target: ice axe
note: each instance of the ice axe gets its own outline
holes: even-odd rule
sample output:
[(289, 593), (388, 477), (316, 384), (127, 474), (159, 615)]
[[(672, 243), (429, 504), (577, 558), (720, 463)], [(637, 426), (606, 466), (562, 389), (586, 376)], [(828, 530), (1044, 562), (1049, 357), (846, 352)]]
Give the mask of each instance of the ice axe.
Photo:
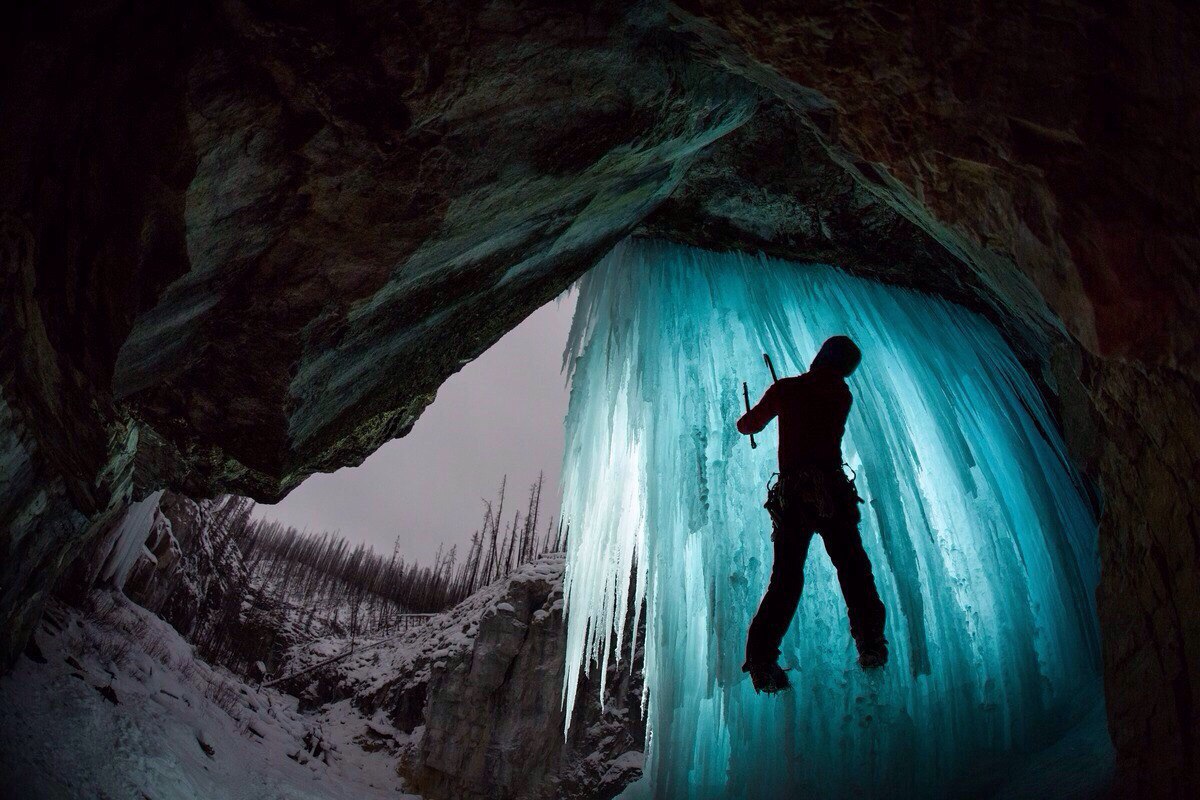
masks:
[[(763, 353), (763, 358), (770, 372), (773, 383), (777, 383), (778, 379), (772, 361), (767, 353)], [(743, 382), (743, 393), (747, 414), (750, 410), (747, 382)], [(753, 434), (750, 434), (750, 441), (752, 449), (757, 447)]]
[[(747, 382), (743, 381), (743, 393), (747, 414), (750, 410), (750, 407)], [(753, 434), (750, 434), (750, 443), (753, 450), (757, 445)]]
[(767, 366), (770, 372), (772, 379), (773, 383), (777, 383), (778, 379), (772, 361), (767, 353), (763, 353), (763, 359)]

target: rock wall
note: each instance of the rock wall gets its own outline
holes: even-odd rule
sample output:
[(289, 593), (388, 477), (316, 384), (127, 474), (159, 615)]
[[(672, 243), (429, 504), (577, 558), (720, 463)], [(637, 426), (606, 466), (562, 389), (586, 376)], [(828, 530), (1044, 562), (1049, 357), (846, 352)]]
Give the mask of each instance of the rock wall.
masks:
[[(610, 664), (604, 703), (598, 702), (598, 674), (584, 680), (570, 731), (566, 733), (561, 690), (565, 665), (566, 631), (563, 622), (562, 583), (564, 560), (558, 553), (524, 565), (408, 635), (300, 675), (285, 686), (309, 709), (348, 700), (364, 718), (375, 719), (380, 713), (407, 742), (381, 737), (375, 746), (392, 749), (399, 758), (399, 773), (408, 789), (432, 800), (592, 800), (614, 797), (641, 774), (645, 729), (641, 716), (642, 682), (642, 637), (626, 645), (619, 664)], [(298, 654), (289, 671), (325, 657), (315, 651)]]
[(1195, 783), (1198, 759), (1196, 690), (1200, 685), (1200, 543), (1200, 515), (1196, 503), (1195, 476), (1200, 473), (1200, 424), (1196, 412), (1200, 394), (1193, 380), (1173, 369), (1085, 357), (1064, 380), (1081, 379), (1087, 397), (1076, 402), (1087, 418), (1068, 425), (1076, 448), (1104, 489), (1104, 509), (1099, 532), (1102, 581), (1096, 596), (1104, 639), (1104, 668), (1109, 725), (1118, 754), (1122, 790), (1131, 796), (1186, 797)]
[(944, 294), (988, 312), (1060, 402), (1064, 426), (1103, 492), (1101, 597), (1111, 721), (1129, 791), (1187, 797), (1200, 783), (1199, 661), (1196, 494), (1187, 487), (1198, 407), (1199, 171), (1200, 11), (1170, 0), (1081, 3), (828, 0), (797, 9), (781, 2), (543, 2), (290, 4), (259, 0), (182, 4), (45, 2), (8, 13), (0, 38), (0, 88), (8, 111), (0, 128), (0, 618), (3, 661), (18, 653), (49, 586), (86, 539), (107, 528), (130, 500), (166, 486), (199, 496), (228, 490), (274, 500), (314, 471), (358, 463), (384, 441), (407, 432), (443, 380), (579, 275), (618, 239), (638, 230), (710, 247), (758, 249), (789, 258), (835, 261), (862, 273)]
[(531, 580), (518, 572), (500, 602), (482, 615), (473, 646), (435, 667), (430, 680), (419, 754), (409, 773), (415, 789), (432, 800), (473, 799), (537, 800), (614, 797), (630, 780), (639, 777), (644, 731), (640, 717), (640, 650), (631, 675), (629, 651), (614, 669), (615, 685), (601, 709), (592, 684), (580, 702), (580, 716), (568, 738), (563, 736), (562, 690), (566, 636), (563, 623), (560, 570)]
[(110, 528), (133, 497), (135, 453), (144, 445), (137, 423), (112, 401), (111, 377), (117, 354), (137, 314), (149, 307), (169, 280), (187, 271), (183, 238), (183, 193), (193, 173), (183, 126), (181, 62), (191, 47), (184, 20), (146, 3), (130, 9), (112, 1), (85, 8), (55, 3), (31, 5), (7, 15), (0, 38), (0, 89), (10, 110), (0, 127), (0, 390), (6, 410), (0, 528), (0, 626), (0, 661), (10, 664), (33, 626), (45, 595), (87, 541)]

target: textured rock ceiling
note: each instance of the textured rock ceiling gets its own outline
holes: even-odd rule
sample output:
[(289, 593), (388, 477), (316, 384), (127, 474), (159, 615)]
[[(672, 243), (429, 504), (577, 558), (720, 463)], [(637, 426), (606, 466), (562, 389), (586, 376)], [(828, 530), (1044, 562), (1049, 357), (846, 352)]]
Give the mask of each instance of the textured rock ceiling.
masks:
[(81, 542), (117, 515), (131, 493), (167, 485), (197, 494), (228, 490), (273, 500), (313, 472), (359, 462), (383, 442), (407, 431), (443, 381), (632, 232), (837, 263), (857, 272), (938, 292), (989, 313), (1057, 397), (1066, 435), (1103, 493), (1101, 617), (1105, 626), (1110, 721), (1131, 790), (1181, 794), (1199, 781), (1200, 597), (1195, 480), (1197, 469), (1198, 148), (1197, 11), (1165, 1), (1116, 3), (1102, 12), (1077, 3), (849, 2), (789, 3), (432, 3), (230, 1), (219, 3), (34, 4), (4, 28), (0, 142), (0, 324), (0, 503), (6, 655), (19, 645), (51, 583)]

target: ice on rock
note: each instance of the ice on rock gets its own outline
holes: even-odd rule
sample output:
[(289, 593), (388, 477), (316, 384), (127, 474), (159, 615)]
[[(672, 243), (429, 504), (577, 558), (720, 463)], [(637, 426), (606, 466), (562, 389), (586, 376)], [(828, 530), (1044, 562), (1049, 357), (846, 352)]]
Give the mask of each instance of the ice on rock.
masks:
[[(565, 708), (575, 708), (580, 672), (617, 654), (645, 600), (648, 738), (645, 778), (626, 795), (658, 797), (927, 797), (987, 794), (1019, 762), (1094, 714), (1101, 697), (1097, 626), (1092, 596), (1098, 577), (1095, 520), (1043, 401), (1001, 335), (982, 317), (936, 298), (855, 278), (835, 269), (736, 254), (716, 254), (660, 242), (629, 239), (584, 278), (567, 353), (573, 382), (564, 460), (564, 517), (571, 522), (565, 592), (568, 626)], [(761, 434), (757, 451), (735, 430), (744, 379), (756, 400), (770, 380), (760, 354), (770, 353), (780, 374), (802, 373), (824, 339), (842, 332), (856, 339), (865, 357), (849, 383), (855, 396), (843, 451), (864, 499), (862, 533), (887, 611), (892, 661), (882, 672), (865, 673), (857, 667), (842, 598), (823, 546), (814, 542), (807, 565), (805, 592), (780, 656), (795, 689), (778, 697), (757, 696), (741, 670), (745, 633), (770, 575), (771, 549), (764, 488), (776, 467), (774, 424)]]
[(120, 522), (108, 533), (102, 553), (102, 563), (98, 576), (99, 580), (109, 583), (116, 588), (123, 588), (138, 559), (142, 555), (164, 491), (159, 489), (140, 501), (132, 503), (126, 510)]

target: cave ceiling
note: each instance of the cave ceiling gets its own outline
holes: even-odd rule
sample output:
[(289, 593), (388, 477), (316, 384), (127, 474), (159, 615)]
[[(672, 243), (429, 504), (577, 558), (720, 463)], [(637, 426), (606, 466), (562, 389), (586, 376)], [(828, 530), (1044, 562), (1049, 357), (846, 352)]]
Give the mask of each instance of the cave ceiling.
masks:
[[(606, 4), (587, 13), (560, 4), (303, 4), (234, 2), (209, 15), (149, 11), (114, 33), (84, 18), (73, 33), (96, 60), (123, 43), (131, 49), (125, 70), (78, 74), (66, 94), (45, 92), (67, 54), (31, 45), (24, 92), (45, 109), (44, 130), (22, 131), (39, 144), (15, 170), (30, 182), (65, 155), (93, 174), (85, 197), (47, 195), (31, 236), (45, 249), (65, 225), (77, 226), (78, 246), (98, 251), (53, 253), (55, 290), (78, 297), (69, 323), (38, 285), (51, 360), (109, 397), (99, 409), (54, 411), (63, 428), (136, 424), (138, 491), (166, 484), (199, 495), (228, 490), (275, 500), (309, 474), (358, 463), (381, 444), (408, 431), (442, 381), (578, 277), (619, 239), (634, 232), (841, 265), (856, 272), (930, 290), (990, 312), (1017, 344), (1037, 351), (1060, 324), (1002, 241), (984, 240), (931, 214), (912, 187), (840, 142), (840, 109), (828, 96), (752, 57), (742, 28), (664, 3)], [(94, 342), (75, 341), (81, 328), (105, 333)], [(108, 201), (134, 211), (119, 219)], [(121, 113), (117, 131), (99, 129)], [(101, 263), (115, 274), (98, 283)]]

